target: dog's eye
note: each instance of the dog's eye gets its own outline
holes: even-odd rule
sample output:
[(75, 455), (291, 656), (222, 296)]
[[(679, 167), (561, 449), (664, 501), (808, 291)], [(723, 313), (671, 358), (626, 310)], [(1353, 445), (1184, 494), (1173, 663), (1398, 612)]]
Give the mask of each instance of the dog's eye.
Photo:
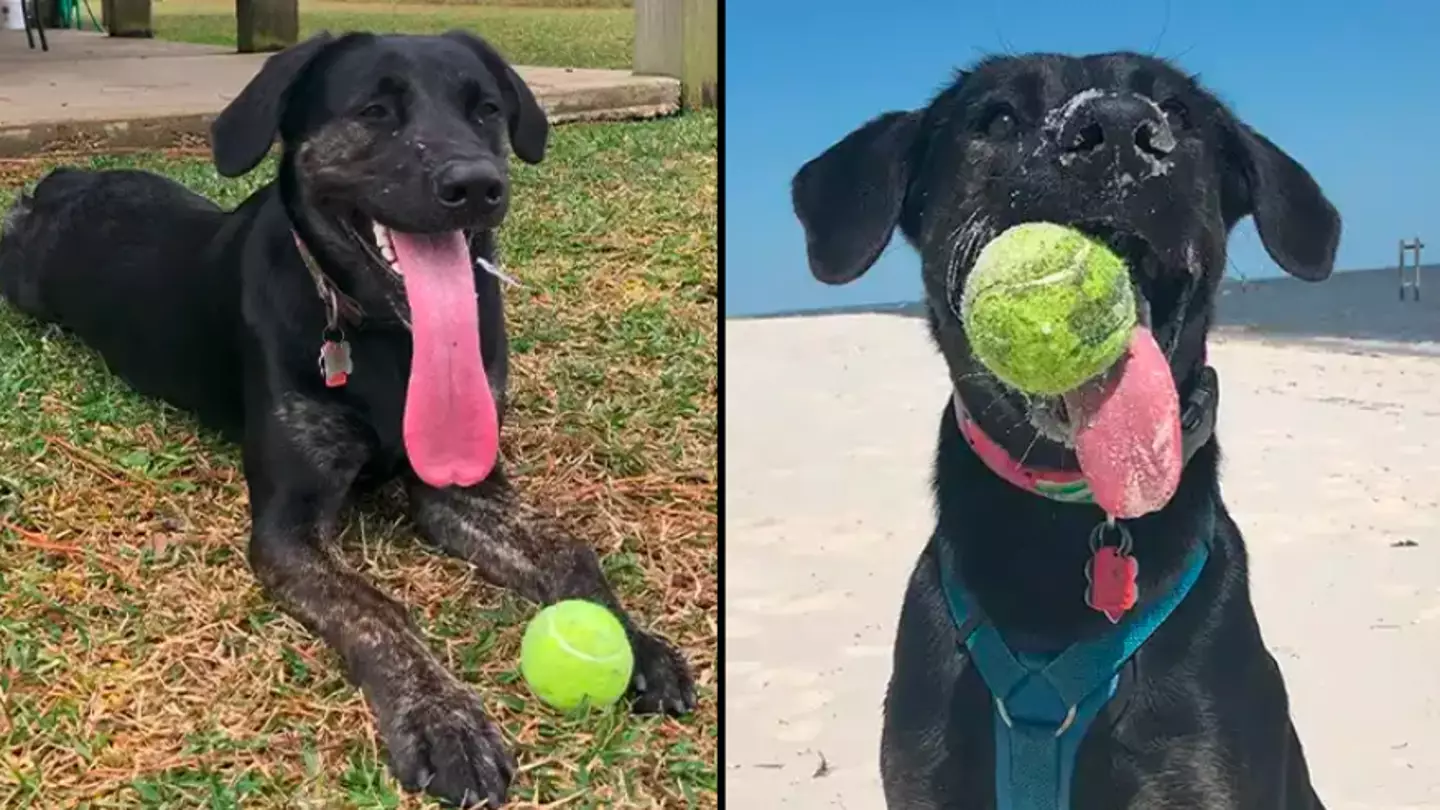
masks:
[(1183, 130), (1188, 128), (1190, 124), (1189, 111), (1183, 102), (1175, 98), (1171, 98), (1161, 103), (1160, 107), (1172, 129), (1177, 130)]
[(369, 104), (360, 110), (360, 117), (370, 120), (383, 120), (389, 117), (390, 113), (389, 107), (379, 102)]
[(477, 117), (482, 120), (491, 118), (499, 113), (500, 109), (499, 105), (492, 101), (485, 101), (478, 105), (476, 112)]
[(1005, 106), (1001, 106), (990, 112), (982, 121), (980, 131), (987, 137), (993, 139), (1003, 139), (1013, 134), (1017, 127), (1017, 121), (1011, 109)]

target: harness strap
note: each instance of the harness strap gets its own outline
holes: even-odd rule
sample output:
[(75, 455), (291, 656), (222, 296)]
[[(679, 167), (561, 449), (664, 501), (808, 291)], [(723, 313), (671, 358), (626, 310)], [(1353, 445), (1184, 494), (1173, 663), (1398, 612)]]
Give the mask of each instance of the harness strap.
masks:
[(941, 563), (941, 585), (960, 638), (994, 700), (994, 719), (997, 810), (1068, 810), (1078, 747), (1093, 719), (1115, 694), (1122, 667), (1186, 597), (1207, 563), (1214, 517), (1212, 512), (1177, 581), (1160, 599), (1137, 611), (1100, 637), (1076, 643), (1056, 655), (1015, 653), (953, 575), (953, 550), (938, 533), (934, 537)]

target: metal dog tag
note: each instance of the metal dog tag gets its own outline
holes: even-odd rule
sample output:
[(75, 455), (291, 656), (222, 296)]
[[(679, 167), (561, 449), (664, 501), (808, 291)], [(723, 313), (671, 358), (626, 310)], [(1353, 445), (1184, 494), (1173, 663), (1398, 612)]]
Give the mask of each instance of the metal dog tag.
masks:
[(353, 369), (348, 341), (327, 341), (322, 344), (319, 360), (319, 365), (326, 386), (332, 388), (344, 386), (348, 381), (348, 377)]

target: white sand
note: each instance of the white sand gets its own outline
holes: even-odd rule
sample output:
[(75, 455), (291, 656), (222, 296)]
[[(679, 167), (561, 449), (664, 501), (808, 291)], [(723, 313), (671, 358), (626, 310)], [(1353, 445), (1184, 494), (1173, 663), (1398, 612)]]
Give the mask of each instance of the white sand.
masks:
[[(877, 761), (881, 702), (890, 667), (890, 647), (905, 581), (932, 525), (928, 479), (940, 412), (948, 395), (942, 364), (918, 320), (882, 314), (726, 322), (725, 797), (737, 807), (869, 809), (882, 806)], [(1440, 547), (1440, 359), (1228, 338), (1213, 341), (1213, 360), (1220, 372), (1224, 497), (1250, 544), (1254, 598), (1265, 636), (1286, 675), (1294, 713), (1320, 795), (1332, 810), (1440, 808)], [(822, 755), (829, 772), (815, 775)]]

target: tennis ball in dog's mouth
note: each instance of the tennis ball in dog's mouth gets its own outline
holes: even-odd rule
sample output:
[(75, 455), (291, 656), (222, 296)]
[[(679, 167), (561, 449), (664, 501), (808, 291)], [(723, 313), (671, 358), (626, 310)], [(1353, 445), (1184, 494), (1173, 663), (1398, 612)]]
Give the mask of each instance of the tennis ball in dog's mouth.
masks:
[(1104, 244), (1074, 229), (1050, 223), (1026, 223), (1007, 229), (984, 246), (963, 286), (961, 307), (962, 323), (976, 358), (1002, 382), (1029, 394), (1054, 396), (1069, 392), (1107, 370), (1124, 354), (1136, 321), (1136, 304), (1126, 264)]
[(521, 645), (521, 673), (533, 693), (550, 706), (566, 712), (585, 704), (592, 706), (609, 706), (624, 694), (631, 678), (634, 664), (633, 652), (622, 624), (607, 608), (586, 600), (567, 600), (549, 606), (540, 611), (526, 628)]

